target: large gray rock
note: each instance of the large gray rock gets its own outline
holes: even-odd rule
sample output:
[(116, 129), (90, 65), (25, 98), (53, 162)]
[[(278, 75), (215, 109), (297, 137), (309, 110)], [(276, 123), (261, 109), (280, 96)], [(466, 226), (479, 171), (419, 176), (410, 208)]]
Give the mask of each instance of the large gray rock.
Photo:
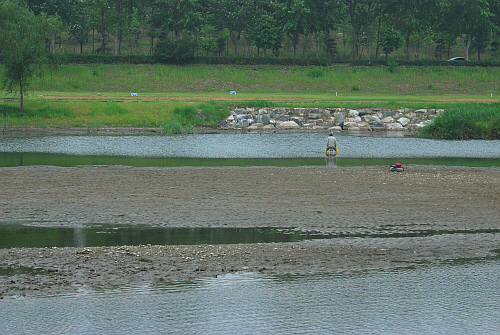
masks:
[(350, 122), (345, 122), (344, 124), (344, 128), (348, 128), (349, 129), (355, 127), (357, 128), (357, 122), (352, 122), (348, 121)]
[(391, 123), (395, 122), (394, 121), (394, 119), (390, 116), (388, 117), (384, 117), (381, 121), (381, 122), (386, 124)]
[(265, 115), (259, 115), (255, 118), (256, 122), (257, 123), (261, 123), (265, 125), (270, 123), (270, 119), (269, 116)]
[(360, 110), (358, 115), (361, 116), (369, 115), (372, 114), (372, 111), (368, 109), (364, 109)]
[(284, 122), (278, 123), (276, 126), (276, 128), (283, 129), (296, 129), (301, 127), (295, 122), (293, 121), (286, 121)]
[(318, 113), (310, 113), (308, 117), (308, 119), (314, 119), (312, 120), (321, 119), (322, 117), (322, 115)]
[(402, 125), (404, 127), (406, 127), (411, 121), (411, 120), (405, 117), (402, 117), (398, 119), (398, 123)]
[(359, 112), (356, 110), (349, 110), (349, 116), (354, 117), (359, 116)]
[(344, 119), (346, 117), (346, 113), (344, 112), (340, 112), (338, 111), (334, 113), (333, 116), (337, 119)]
[(252, 119), (252, 116), (248, 114), (238, 114), (235, 116), (235, 120), (238, 121), (247, 120)]
[(302, 126), (305, 120), (304, 117), (296, 116), (295, 117), (291, 117), (290, 120), (290, 121), (294, 121), (295, 122), (300, 126)]

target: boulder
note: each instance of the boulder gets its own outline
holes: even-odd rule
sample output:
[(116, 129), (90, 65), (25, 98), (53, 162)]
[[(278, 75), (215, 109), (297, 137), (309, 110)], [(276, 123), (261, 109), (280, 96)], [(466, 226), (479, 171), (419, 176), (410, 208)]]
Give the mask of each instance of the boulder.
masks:
[(305, 120), (304, 117), (296, 116), (295, 117), (291, 117), (290, 120), (290, 121), (294, 121), (295, 122), (300, 126), (302, 126), (302, 124), (303, 124)]
[(390, 117), (384, 117), (381, 121), (381, 122), (386, 124), (393, 123), (394, 121), (394, 119), (393, 118), (389, 116)]
[(357, 123), (355, 122), (345, 122), (344, 124), (344, 128), (346, 128), (350, 129), (356, 127), (354, 128), (359, 128), (357, 127)]
[(238, 114), (235, 116), (235, 120), (238, 121), (247, 120), (252, 119), (252, 116), (248, 114)]
[(385, 126), (387, 126), (387, 130), (404, 130), (403, 126), (399, 123), (389, 123)]
[(293, 121), (283, 121), (285, 122), (278, 123), (276, 126), (276, 128), (283, 129), (296, 129), (301, 127), (295, 122)]
[(414, 113), (421, 114), (427, 113), (427, 109), (419, 109), (414, 111), (416, 112)]
[(369, 115), (373, 113), (372, 112), (371, 110), (363, 109), (361, 110), (360, 110), (358, 115), (361, 116)]
[(350, 110), (349, 112), (349, 116), (354, 117), (359, 116), (359, 112), (356, 110)]
[(346, 114), (347, 113), (338, 111), (334, 113), (333, 116), (337, 119), (344, 119), (346, 115)]
[(314, 119), (312, 120), (321, 119), (322, 117), (322, 115), (318, 113), (311, 113), (310, 115), (309, 113), (308, 119)]
[(358, 123), (362, 121), (361, 118), (362, 117), (357, 116), (356, 117), (350, 118), (348, 118), (349, 123), (350, 122), (354, 122)]
[(328, 131), (342, 131), (342, 128), (339, 126), (333, 126), (329, 128), (328, 127)]
[(270, 119), (269, 116), (265, 115), (260, 115), (258, 116), (257, 116), (255, 120), (257, 123), (268, 124), (270, 123)]
[(406, 127), (411, 121), (411, 120), (405, 117), (402, 117), (398, 119), (398, 123), (402, 125), (404, 127)]

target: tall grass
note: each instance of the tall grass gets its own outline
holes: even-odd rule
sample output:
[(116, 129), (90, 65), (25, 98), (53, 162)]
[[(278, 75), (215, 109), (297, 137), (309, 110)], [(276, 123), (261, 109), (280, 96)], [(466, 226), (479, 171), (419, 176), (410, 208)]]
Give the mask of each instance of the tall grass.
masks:
[[(353, 85), (360, 84), (362, 93), (375, 94), (479, 94), (489, 95), (500, 90), (500, 68), (434, 67), (405, 67), (392, 62), (390, 67), (330, 67), (320, 68), (285, 66), (223, 66), (219, 65), (207, 66), (196, 65), (188, 66), (158, 65), (104, 65), (100, 64), (88, 65), (63, 65), (56, 68), (48, 68), (44, 77), (33, 81), (32, 89), (36, 91), (71, 92), (94, 92), (153, 93), (158, 93), (168, 96), (174, 92), (194, 93), (207, 92), (224, 92), (235, 91), (242, 93), (309, 92), (351, 92)], [(430, 83), (433, 87), (428, 89)]]
[(426, 127), (422, 128), (419, 134), (422, 137), (441, 139), (456, 140), (481, 139), (500, 139), (500, 103), (486, 104), (473, 104), (467, 103), (451, 108), (436, 118), (432, 124)]

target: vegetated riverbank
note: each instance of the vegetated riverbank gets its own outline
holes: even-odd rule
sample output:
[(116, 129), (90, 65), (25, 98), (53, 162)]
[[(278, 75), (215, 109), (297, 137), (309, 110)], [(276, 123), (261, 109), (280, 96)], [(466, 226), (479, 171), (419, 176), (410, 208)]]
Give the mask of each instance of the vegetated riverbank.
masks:
[(492, 104), (464, 104), (451, 108), (430, 123), (428, 127), (422, 128), (419, 135), (422, 137), (452, 140), (485, 139), (500, 139), (500, 103), (494, 103)]
[[(92, 115), (92, 121), (87, 121), (86, 127), (44, 127), (28, 126), (29, 119), (36, 124), (36, 120), (45, 117), (61, 120), (67, 120), (76, 117), (75, 113), (64, 109), (43, 108), (37, 111), (27, 108), (22, 120), (15, 106), (0, 105), (0, 113), (2, 117), (3, 135), (48, 135), (52, 134), (85, 135), (117, 135), (164, 134), (232, 132), (337, 131), (347, 130), (354, 131), (407, 131), (409, 135), (429, 138), (453, 140), (480, 139), (500, 139), (500, 103), (460, 103), (449, 109), (371, 108), (354, 109), (349, 107), (325, 108), (310, 108), (262, 107), (275, 104), (273, 102), (259, 101), (255, 103), (261, 107), (234, 108), (228, 111), (229, 103), (212, 102), (195, 105), (174, 106), (172, 114), (163, 113), (164, 122), (144, 121), (143, 126), (139, 127), (132, 124), (124, 125), (133, 112), (115, 104), (100, 104), (100, 111), (93, 110), (87, 115)], [(109, 121), (111, 116), (118, 126)], [(21, 120), (25, 123), (18, 125)]]
[[(51, 92), (68, 93), (74, 96), (90, 94), (95, 97), (99, 93), (118, 93), (127, 98), (132, 93), (137, 93), (139, 98), (145, 94), (158, 94), (162, 96), (169, 96), (178, 93), (191, 94), (228, 94), (230, 90), (242, 95), (250, 93), (272, 96), (286, 92), (301, 93), (325, 93), (330, 94), (337, 92), (342, 95), (348, 93), (393, 96), (413, 95), (428, 96), (437, 96), (450, 95), (455, 98), (470, 95), (481, 95), (485, 98), (498, 91), (500, 87), (497, 79), (500, 75), (500, 68), (462, 67), (397, 67), (390, 70), (385, 66), (375, 67), (352, 66), (330, 67), (277, 66), (238, 66), (216, 65), (212, 66), (202, 65), (181, 66), (167, 65), (112, 65), (95, 64), (91, 65), (65, 65), (54, 68), (50, 67), (46, 69), (45, 76), (34, 80), (31, 89), (44, 95)], [(50, 93), (43, 98), (50, 98)]]
[(3, 196), (0, 202), (0, 220), (30, 219), (36, 225), (77, 227), (83, 224), (127, 224), (166, 227), (288, 227), (339, 235), (334, 239), (287, 243), (268, 243), (233, 245), (172, 246), (137, 246), (77, 248), (17, 248), (0, 250), (1, 263), (10, 267), (38, 268), (42, 271), (0, 277), (0, 296), (41, 295), (75, 292), (83, 287), (152, 284), (164, 281), (185, 280), (234, 272), (257, 272), (273, 274), (307, 274), (413, 266), (425, 264), (497, 257), (500, 249), (499, 230), (500, 170), (496, 168), (459, 168), (411, 166), (403, 172), (392, 172), (386, 167), (333, 168), (323, 167), (279, 168), (159, 168), (91, 167), (76, 168), (32, 167), (0, 168)]

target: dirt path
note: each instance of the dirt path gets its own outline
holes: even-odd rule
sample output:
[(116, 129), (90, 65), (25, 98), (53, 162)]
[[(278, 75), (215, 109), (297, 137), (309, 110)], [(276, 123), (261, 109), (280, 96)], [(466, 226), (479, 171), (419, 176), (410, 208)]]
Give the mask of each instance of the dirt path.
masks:
[[(0, 296), (49, 294), (76, 291), (79, 286), (105, 286), (188, 279), (237, 271), (272, 273), (314, 273), (402, 266), (423, 262), (432, 262), (462, 258), (491, 257), (498, 255), (500, 246), (500, 168), (411, 167), (402, 173), (390, 172), (384, 167), (337, 168), (319, 167), (282, 168), (268, 167), (242, 168), (150, 168), (104, 167), (63, 168), (53, 167), (0, 168), (2, 192), (0, 199), (0, 221), (28, 218), (40, 221), (40, 225), (59, 225), (72, 226), (91, 223), (131, 224), (173, 227), (295, 227), (305, 230), (339, 234), (352, 237), (290, 243), (210, 246), (156, 246), (36, 249), (0, 249), (0, 263), (46, 269), (49, 274), (0, 276)], [(360, 237), (375, 234), (380, 237)]]

